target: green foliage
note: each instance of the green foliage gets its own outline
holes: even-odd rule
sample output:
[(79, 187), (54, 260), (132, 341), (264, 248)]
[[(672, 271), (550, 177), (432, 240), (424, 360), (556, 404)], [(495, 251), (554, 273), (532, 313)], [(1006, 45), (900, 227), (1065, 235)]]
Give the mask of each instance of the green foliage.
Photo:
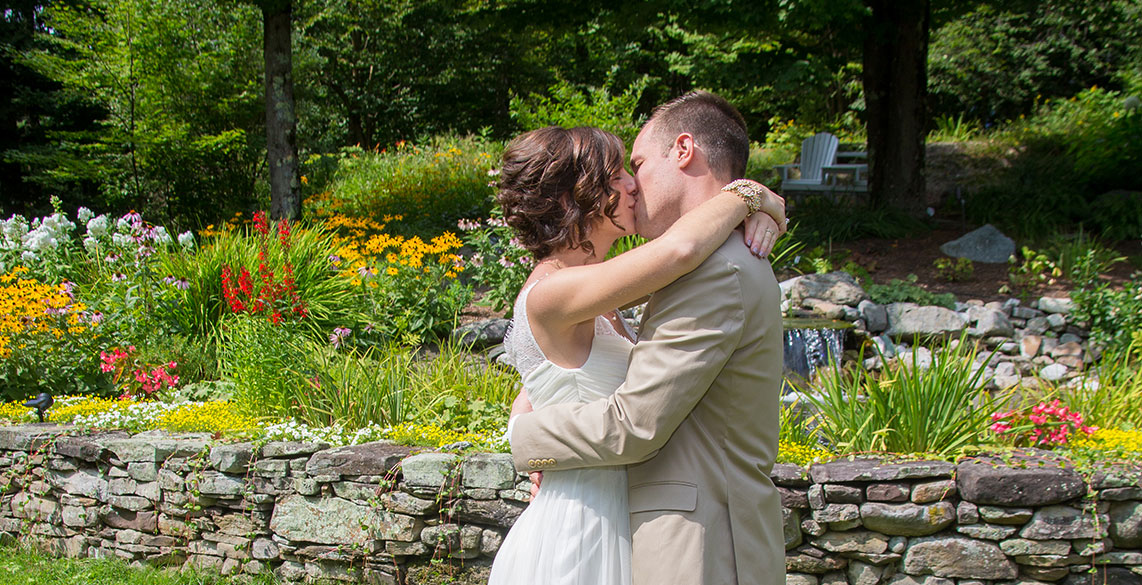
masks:
[[(968, 215), (974, 222), (1000, 225), (1008, 234), (1030, 239), (1077, 225), (1108, 238), (1134, 237), (1142, 231), (1142, 220), (1137, 212), (1142, 206), (1139, 196), (1129, 191), (1142, 191), (1142, 179), (1130, 170), (1142, 164), (1142, 111), (1127, 108), (1124, 94), (1097, 88), (1080, 91), (1074, 98), (1047, 101), (1030, 117), (997, 134), (988, 156), (1005, 161), (1005, 165), (986, 178), (968, 199)], [(1020, 213), (1009, 212), (1016, 205)]]
[(465, 232), (464, 241), (473, 251), (469, 257), (467, 265), (476, 284), (484, 290), (481, 302), (490, 305), (497, 311), (505, 311), (508, 318), (512, 315), (515, 300), (534, 265), (534, 260), (528, 251), (515, 243), (513, 230), (505, 224), (498, 207), (485, 222), (463, 221), (459, 224)]
[(1098, 376), (1088, 373), (1085, 378), (1086, 383), (1062, 389), (1063, 401), (1074, 410), (1085, 414), (1084, 423), (1102, 429), (1127, 429), (1142, 430), (1142, 409), (1137, 408), (1142, 401), (1142, 333), (1136, 330), (1131, 333), (1130, 340), (1124, 347), (1113, 347), (1103, 356), (1095, 370)]
[(779, 419), (779, 449), (777, 459), (777, 463), (790, 463), (806, 467), (816, 460), (827, 458), (832, 454), (823, 446), (813, 417), (803, 408), (798, 401), (791, 404), (782, 404)]
[(901, 302), (910, 302), (925, 305), (941, 306), (949, 309), (954, 308), (955, 298), (952, 293), (933, 293), (918, 285), (918, 277), (914, 274), (909, 274), (905, 280), (893, 279), (887, 284), (868, 283), (864, 287), (873, 302), (880, 304), (887, 304)]
[(1116, 190), (1104, 193), (1095, 198), (1090, 207), (1090, 213), (1093, 224), (1101, 228), (1101, 233), (1110, 240), (1126, 240), (1142, 238), (1142, 193), (1135, 191)]
[(186, 226), (224, 209), (241, 208), (251, 201), (264, 157), (262, 153), (264, 113), (261, 103), (261, 26), (257, 8), (241, 3), (222, 11), (209, 0), (169, 0), (157, 3), (134, 0), (98, 0), (89, 4), (53, 3), (44, 7), (43, 47), (28, 51), (21, 57), (28, 66), (61, 85), (65, 93), (101, 112), (104, 119), (94, 128), (56, 128), (51, 146), (10, 152), (7, 158), (31, 169), (29, 179), (53, 190), (74, 194), (83, 182), (96, 181), (101, 191), (100, 202), (84, 202), (95, 207), (135, 208), (166, 223)]
[(567, 82), (561, 82), (548, 89), (548, 96), (533, 93), (525, 97), (512, 97), (510, 108), (512, 117), (523, 130), (527, 131), (547, 126), (557, 126), (568, 128), (579, 126), (594, 126), (618, 135), (627, 146), (633, 142), (643, 122), (642, 117), (635, 117), (634, 113), (647, 84), (647, 79), (643, 78), (634, 82), (619, 95), (612, 95), (612, 88), (605, 87), (580, 89)]
[(974, 271), (974, 265), (970, 259), (961, 257), (956, 259), (948, 258), (938, 258), (933, 263), (939, 278), (951, 282), (955, 282), (970, 279)]
[(220, 328), (219, 368), (222, 375), (234, 384), (233, 397), (237, 405), (247, 414), (258, 417), (287, 415), (294, 412), (296, 395), (307, 390), (309, 386), (302, 369), (298, 367), (299, 360), (310, 354), (306, 350), (306, 336), (299, 325), (287, 322), (281, 325), (274, 325), (265, 319), (246, 315), (232, 315), (225, 319)]
[(1031, 112), (1037, 100), (1044, 98), (1068, 98), (1084, 88), (1094, 85), (1106, 86), (1114, 81), (1116, 72), (1132, 63), (1132, 53), (1142, 39), (1137, 2), (1121, 1), (1093, 3), (1076, 0), (1049, 0), (1035, 3), (975, 4), (963, 14), (934, 29), (928, 56), (928, 81), (932, 111), (948, 117), (958, 114), (969, 120), (992, 124), (1012, 119)]
[(980, 129), (978, 125), (965, 118), (962, 112), (954, 118), (950, 115), (946, 115), (935, 120), (935, 129), (929, 133), (927, 140), (931, 142), (962, 142), (974, 139), (979, 135)]
[(974, 444), (987, 428), (994, 402), (985, 389), (987, 361), (976, 363), (975, 345), (962, 340), (948, 342), (933, 352), (931, 365), (925, 368), (918, 361), (919, 351), (913, 352), (911, 358), (889, 363), (881, 375), (860, 368), (861, 359), (849, 368), (837, 368), (824, 372), (819, 381), (819, 394), (811, 394), (808, 399), (818, 411), (819, 432), (838, 453), (883, 452), (906, 454), (925, 453), (947, 458)]
[(1035, 250), (1027, 246), (1022, 246), (1020, 253), (1021, 260), (1014, 255), (1009, 258), (1009, 280), (1015, 287), (1020, 289), (1034, 286), (1040, 284), (1053, 284), (1064, 275), (1063, 271), (1052, 257), (1044, 252)]
[[(1133, 332), (1142, 330), (1142, 273), (1135, 273), (1129, 281), (1120, 289), (1113, 288), (1106, 282), (1096, 279), (1076, 283), (1080, 286), (1070, 294), (1076, 305), (1074, 315), (1075, 319), (1089, 323), (1092, 339), (1104, 343), (1121, 348), (1127, 345)], [(1082, 268), (1082, 263), (1086, 260), (1081, 260), (1077, 274), (1090, 274), (1093, 272)]]
[(337, 352), (309, 341), (305, 346), (296, 348), (303, 366), (291, 366), (292, 372), (305, 380), (306, 384), (291, 394), (297, 419), (314, 426), (330, 426), (338, 424), (348, 429), (360, 429), (372, 424), (391, 426), (411, 419), (411, 395), (417, 390), (412, 379), (413, 352), (392, 346), (377, 350), (370, 347), (360, 354)]
[(400, 142), (390, 150), (372, 152), (354, 148), (344, 149), (328, 195), (327, 205), (338, 211), (360, 217), (403, 216), (402, 228), (421, 235), (455, 228), (459, 219), (486, 216), (491, 207), (490, 172), (498, 161), (501, 145), (476, 137), (439, 137), (421, 146)]
[[(281, 274), (287, 262), (291, 265), (296, 289), (308, 315), (301, 323), (312, 335), (322, 337), (335, 326), (366, 322), (366, 316), (356, 289), (350, 280), (332, 269), (330, 258), (338, 249), (333, 233), (321, 226), (311, 226), (303, 224), (293, 224), (288, 251), (274, 238), (268, 247), (266, 265), (277, 274)], [(159, 257), (166, 272), (186, 278), (190, 287), (180, 291), (181, 300), (168, 317), (182, 330), (189, 334), (210, 340), (216, 339), (222, 315), (230, 311), (223, 301), (221, 278), (223, 266), (229, 266), (236, 272), (243, 267), (256, 279), (260, 262), (259, 251), (263, 236), (247, 228), (234, 229), (226, 227), (219, 231), (211, 231), (193, 255)]]
[[(1045, 254), (1050, 258), (1053, 265), (1065, 276), (1075, 282), (1087, 282), (1099, 275), (1108, 273), (1114, 265), (1126, 260), (1097, 238), (1088, 234), (1080, 228), (1075, 234), (1056, 234), (1049, 239), (1045, 247)], [(1080, 268), (1084, 273), (1079, 273)]]
[(624, 236), (615, 241), (608, 253), (605, 259), (609, 259), (633, 249), (647, 242), (646, 238), (633, 233), (632, 235)]
[(296, 330), (276, 328), (261, 320), (238, 316), (227, 320), (227, 335), (222, 354), (223, 371), (235, 384), (234, 399), (247, 413), (257, 416), (291, 416), (310, 426), (339, 426), (348, 430), (362, 429), (372, 425), (391, 426), (411, 422), (476, 433), (498, 431), (506, 421), (510, 404), (518, 390), (518, 376), (465, 354), (460, 347), (445, 343), (434, 358), (421, 355), (411, 347), (392, 344), (366, 348), (362, 351), (345, 350), (344, 342), (321, 344), (300, 335)]

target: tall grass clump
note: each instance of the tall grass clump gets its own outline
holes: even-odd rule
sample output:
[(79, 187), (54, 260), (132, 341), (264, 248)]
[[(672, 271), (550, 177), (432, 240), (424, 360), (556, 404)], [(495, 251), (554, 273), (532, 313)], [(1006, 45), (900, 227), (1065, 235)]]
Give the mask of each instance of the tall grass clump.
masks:
[(1089, 375), (1084, 384), (1063, 390), (1063, 401), (1074, 410), (1084, 414), (1086, 424), (1103, 429), (1121, 429), (1142, 431), (1142, 387), (1142, 332), (1135, 331), (1129, 344), (1123, 348), (1112, 348), (1103, 357), (1096, 369), (1097, 379)]
[(459, 219), (487, 216), (492, 204), (489, 174), (498, 166), (502, 144), (477, 137), (442, 136), (420, 145), (399, 142), (390, 150), (368, 151), (357, 148), (344, 150), (328, 193), (317, 197), (324, 207), (350, 215), (379, 218), (388, 215), (403, 215), (405, 221), (398, 228), (413, 234), (435, 234), (447, 229), (454, 229)]
[(887, 362), (885, 370), (880, 374), (860, 368), (861, 359), (850, 367), (828, 370), (819, 379), (819, 394), (808, 394), (808, 400), (818, 411), (819, 431), (830, 447), (842, 454), (866, 452), (924, 453), (946, 458), (975, 443), (988, 426), (995, 401), (984, 388), (987, 382), (985, 371), (987, 360), (977, 363), (975, 345), (962, 339), (945, 343), (933, 352), (931, 364), (926, 367), (919, 362), (920, 351), (913, 351), (911, 358)]

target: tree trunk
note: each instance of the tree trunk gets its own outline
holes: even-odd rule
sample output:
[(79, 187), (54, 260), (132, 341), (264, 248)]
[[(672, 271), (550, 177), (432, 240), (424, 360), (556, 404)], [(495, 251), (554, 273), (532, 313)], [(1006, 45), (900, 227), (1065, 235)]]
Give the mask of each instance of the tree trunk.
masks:
[(870, 194), (872, 205), (879, 207), (890, 205), (916, 213), (924, 207), (925, 187), (924, 171), (926, 106), (926, 72), (929, 32), (930, 0), (865, 0), (871, 10), (864, 54), (864, 88), (866, 105), (870, 175)]
[(267, 154), (270, 177), (271, 200), (270, 215), (273, 219), (300, 219), (301, 211), (299, 168), (296, 141), (296, 118), (292, 79), (291, 21), (292, 3), (288, 0), (263, 3), (265, 79)]

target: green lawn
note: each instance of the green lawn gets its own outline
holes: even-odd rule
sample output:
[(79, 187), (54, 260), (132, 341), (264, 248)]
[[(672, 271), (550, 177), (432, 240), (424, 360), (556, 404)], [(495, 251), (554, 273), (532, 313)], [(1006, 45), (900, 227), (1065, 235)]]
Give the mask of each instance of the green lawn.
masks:
[(252, 585), (276, 585), (282, 582), (273, 576), (229, 578), (205, 571), (148, 568), (136, 568), (119, 559), (59, 559), (21, 547), (3, 546), (0, 550), (0, 585), (211, 585), (236, 585), (240, 583)]

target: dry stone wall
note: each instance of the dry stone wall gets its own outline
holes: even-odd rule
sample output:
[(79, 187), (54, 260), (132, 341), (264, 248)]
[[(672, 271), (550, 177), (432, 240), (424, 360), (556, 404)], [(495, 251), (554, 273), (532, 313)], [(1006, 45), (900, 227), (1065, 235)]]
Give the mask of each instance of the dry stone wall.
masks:
[[(36, 544), (64, 557), (116, 557), (141, 564), (209, 566), (227, 574), (272, 571), (285, 580), (327, 579), (374, 583), (409, 583), (408, 567), (444, 558), (453, 563), (488, 564), (526, 503), (528, 483), (504, 454), (415, 453), (411, 448), (382, 443), (336, 448), (310, 443), (217, 443), (208, 436), (113, 432), (86, 434), (52, 424), (0, 428), (0, 536)], [(1142, 467), (1113, 467), (1084, 480), (1072, 467), (1042, 451), (1004, 458), (980, 458), (960, 463), (842, 460), (805, 468), (778, 464), (772, 476), (781, 493), (789, 585), (927, 585), (1142, 584)]]

